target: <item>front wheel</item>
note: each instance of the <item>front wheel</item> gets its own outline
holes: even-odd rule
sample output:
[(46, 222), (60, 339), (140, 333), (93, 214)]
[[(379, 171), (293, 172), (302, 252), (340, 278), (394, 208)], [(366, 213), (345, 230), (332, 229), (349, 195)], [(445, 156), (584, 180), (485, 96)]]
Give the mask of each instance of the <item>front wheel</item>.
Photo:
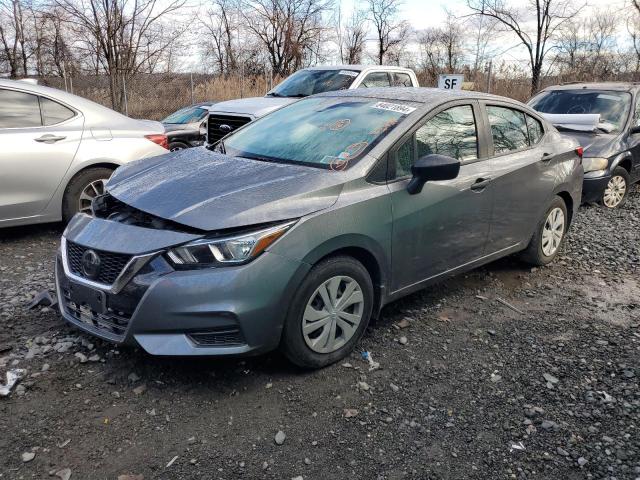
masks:
[(91, 215), (91, 202), (95, 197), (104, 193), (106, 184), (113, 171), (112, 169), (100, 167), (86, 169), (77, 174), (68, 184), (63, 199), (62, 214), (65, 224), (78, 212), (86, 213)]
[(568, 225), (568, 218), (567, 209), (564, 200), (556, 196), (538, 225), (528, 247), (522, 254), (523, 260), (533, 265), (538, 266), (546, 265), (553, 261), (557, 255), (566, 233)]
[(281, 345), (282, 351), (292, 363), (305, 368), (321, 368), (340, 360), (350, 353), (368, 325), (371, 315), (373, 303), (373, 286), (369, 273), (363, 265), (352, 257), (338, 256), (323, 261), (312, 268), (303, 281), (294, 296), (286, 320)]
[(623, 205), (626, 198), (630, 182), (630, 177), (628, 171), (621, 167), (616, 167), (613, 172), (613, 174), (605, 189), (600, 203), (605, 207), (611, 209), (617, 208)]

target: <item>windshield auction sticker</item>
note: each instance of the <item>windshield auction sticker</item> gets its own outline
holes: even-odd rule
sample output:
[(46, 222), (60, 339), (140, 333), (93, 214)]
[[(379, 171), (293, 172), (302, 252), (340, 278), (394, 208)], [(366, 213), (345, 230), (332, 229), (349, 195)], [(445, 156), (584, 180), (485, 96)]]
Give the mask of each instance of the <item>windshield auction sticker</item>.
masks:
[(399, 104), (384, 102), (378, 102), (371, 107), (373, 108), (380, 109), (384, 110), (391, 111), (405, 115), (407, 115), (415, 111), (417, 108)]
[(356, 77), (358, 76), (358, 72), (346, 70), (342, 70), (337, 73), (340, 75), (344, 75), (352, 77)]

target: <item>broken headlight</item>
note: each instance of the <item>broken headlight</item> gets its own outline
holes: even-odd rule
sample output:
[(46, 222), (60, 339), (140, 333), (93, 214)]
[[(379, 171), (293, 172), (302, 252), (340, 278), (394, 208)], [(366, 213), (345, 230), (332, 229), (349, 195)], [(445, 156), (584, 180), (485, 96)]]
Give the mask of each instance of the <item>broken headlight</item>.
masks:
[(587, 157), (582, 159), (583, 168), (585, 173), (593, 171), (607, 170), (606, 169), (608, 166), (608, 159), (606, 158), (591, 157), (591, 158)]
[(166, 255), (174, 266), (180, 268), (197, 268), (221, 266), (240, 264), (250, 261), (258, 256), (286, 232), (295, 222), (288, 222), (267, 228), (251, 232), (226, 237), (201, 239), (169, 250)]

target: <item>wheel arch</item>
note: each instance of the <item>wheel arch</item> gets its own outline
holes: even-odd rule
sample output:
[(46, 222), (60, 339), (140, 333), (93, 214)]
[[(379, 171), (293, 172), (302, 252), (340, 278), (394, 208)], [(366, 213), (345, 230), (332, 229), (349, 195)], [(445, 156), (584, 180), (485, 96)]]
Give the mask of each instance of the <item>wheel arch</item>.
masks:
[(567, 210), (568, 216), (568, 221), (567, 228), (572, 223), (574, 212), (574, 201), (570, 193), (566, 190), (562, 190), (558, 192), (557, 191), (556, 196), (560, 197), (564, 202)]
[(365, 236), (349, 234), (331, 239), (317, 247), (304, 258), (304, 262), (314, 265), (328, 258), (343, 255), (352, 257), (359, 261), (367, 270), (372, 280), (374, 288), (374, 303), (372, 315), (375, 319), (385, 302), (389, 275), (388, 270), (388, 260), (381, 246), (372, 239)]

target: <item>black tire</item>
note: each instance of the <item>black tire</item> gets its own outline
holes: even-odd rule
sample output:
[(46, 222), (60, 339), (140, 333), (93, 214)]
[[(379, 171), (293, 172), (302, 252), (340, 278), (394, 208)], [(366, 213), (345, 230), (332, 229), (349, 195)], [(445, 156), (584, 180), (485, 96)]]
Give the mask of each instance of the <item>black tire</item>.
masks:
[(625, 168), (617, 166), (613, 171), (610, 183), (617, 177), (621, 177), (625, 183), (625, 187), (624, 193), (622, 198), (619, 202), (614, 205), (607, 205), (605, 202), (605, 195), (606, 189), (603, 195), (599, 202), (603, 207), (609, 209), (613, 209), (620, 208), (626, 201), (631, 183), (631, 179), (629, 174)]
[(176, 141), (177, 142), (170, 142), (169, 147), (169, 151), (177, 151), (189, 148), (191, 147), (185, 143)]
[[(314, 266), (301, 283), (295, 294), (287, 315), (280, 345), (280, 349), (291, 362), (303, 368), (315, 369), (325, 367), (342, 359), (350, 353), (367, 328), (371, 315), (374, 296), (372, 280), (366, 268), (357, 260), (348, 256), (337, 256), (326, 259)], [(319, 353), (311, 349), (307, 344), (304, 338), (302, 329), (304, 312), (316, 289), (328, 280), (336, 276), (347, 276), (356, 281), (363, 294), (363, 301), (362, 318), (352, 337), (336, 350), (329, 353)]]
[[(558, 254), (565, 239), (568, 225), (569, 219), (565, 202), (561, 197), (556, 196), (546, 210), (543, 216), (539, 222), (527, 249), (521, 253), (522, 260), (534, 266), (543, 266), (552, 262)], [(544, 228), (550, 214), (555, 208), (560, 208), (564, 216), (564, 226), (559, 244), (555, 251), (550, 255), (546, 255), (543, 250), (543, 241), (542, 237)]]
[(85, 169), (74, 176), (66, 187), (63, 199), (62, 208), (62, 217), (64, 223), (68, 223), (71, 218), (79, 211), (79, 206), (80, 196), (84, 189), (92, 183), (98, 180), (108, 180), (114, 170), (112, 169), (101, 167)]

